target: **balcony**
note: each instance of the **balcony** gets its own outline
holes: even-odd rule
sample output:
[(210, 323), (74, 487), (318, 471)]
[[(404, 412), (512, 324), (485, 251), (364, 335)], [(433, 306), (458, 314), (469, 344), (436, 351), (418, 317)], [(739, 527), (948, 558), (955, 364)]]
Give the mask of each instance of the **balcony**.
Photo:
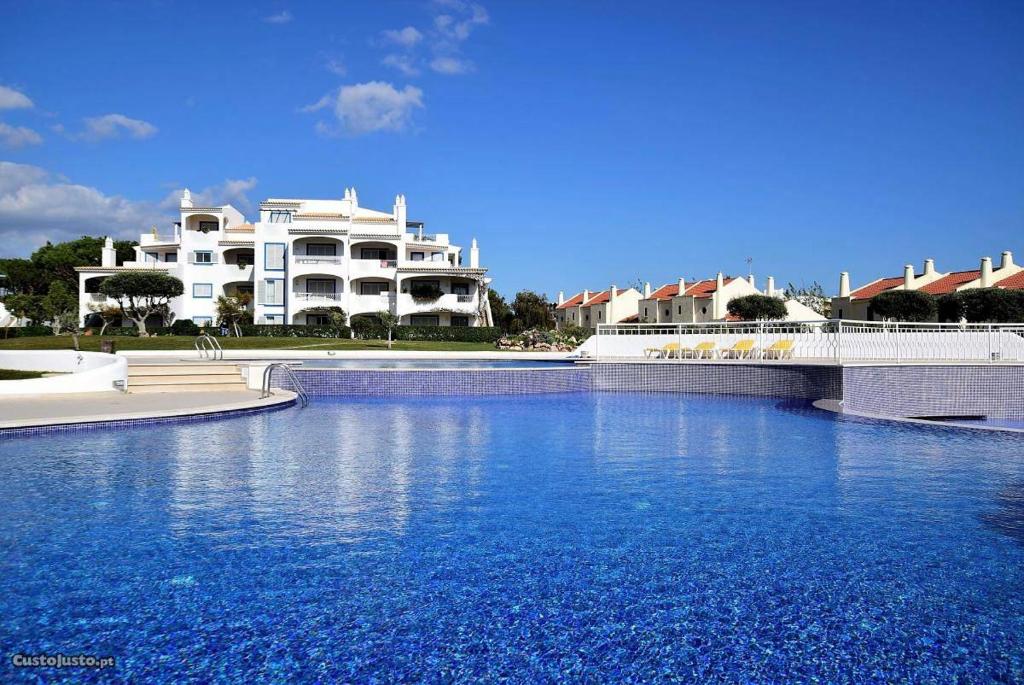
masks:
[(343, 256), (325, 255), (294, 255), (294, 260), (296, 264), (326, 264), (339, 265), (343, 263)]
[(297, 302), (306, 304), (311, 303), (319, 303), (328, 306), (338, 306), (344, 299), (344, 293), (330, 292), (296, 292), (292, 294), (292, 298)]
[(377, 294), (354, 294), (350, 296), (349, 303), (351, 310), (350, 314), (367, 313), (372, 313), (384, 310), (393, 312), (396, 299), (395, 293), (389, 292)]
[(394, 279), (397, 260), (363, 259), (352, 259), (349, 263), (349, 275), (351, 279), (370, 277), (374, 277), (386, 279)]
[(398, 301), (399, 308), (402, 314), (437, 311), (442, 310), (450, 311), (459, 314), (476, 314), (478, 307), (476, 295), (444, 294), (433, 300), (417, 299), (408, 294), (401, 294)]
[(95, 304), (103, 304), (107, 302), (108, 298), (105, 294), (99, 293), (87, 293), (87, 302)]

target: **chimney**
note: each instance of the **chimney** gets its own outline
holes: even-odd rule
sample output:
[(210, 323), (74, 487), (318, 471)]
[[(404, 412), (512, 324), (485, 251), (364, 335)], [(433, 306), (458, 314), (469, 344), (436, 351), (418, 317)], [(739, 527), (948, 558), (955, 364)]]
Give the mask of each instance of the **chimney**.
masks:
[(615, 301), (617, 294), (617, 288), (615, 284), (611, 284), (609, 291), (609, 302), (612, 303)]
[(560, 305), (564, 304), (565, 300), (564, 293), (565, 292), (560, 290), (558, 293), (557, 300), (557, 304)]
[(643, 299), (649, 299), (651, 295), (651, 287), (650, 282), (645, 282), (644, 286), (643, 295)]
[(990, 257), (985, 257), (981, 259), (980, 268), (980, 288), (987, 288), (992, 286), (992, 262)]
[(718, 272), (716, 279), (716, 291), (721, 289), (724, 285), (724, 278), (722, 272)]
[(849, 272), (841, 272), (840, 276), (839, 293), (839, 297), (844, 298), (850, 298), (850, 289)]
[(912, 290), (912, 283), (914, 279), (914, 273), (913, 266), (909, 264), (904, 266), (904, 281), (903, 286), (904, 290)]
[(180, 203), (180, 208), (185, 209), (189, 209), (194, 207), (191, 195), (190, 190), (186, 188), (183, 193)]
[(1004, 269), (1015, 266), (1013, 259), (1013, 255), (1011, 251), (1004, 251), (1001, 256), (1001, 260), (1000, 269)]
[(477, 242), (475, 238), (473, 238), (471, 243), (470, 254), (470, 268), (474, 269), (479, 268), (479, 250)]
[(101, 253), (101, 265), (104, 267), (112, 267), (116, 266), (116, 251), (113, 244), (112, 238), (106, 237)]
[(924, 260), (924, 274), (927, 276), (933, 275), (935, 272), (934, 263), (934, 259), (929, 258)]
[(590, 291), (585, 289), (583, 292), (583, 296), (580, 304), (585, 304), (589, 300), (591, 296)]
[(393, 208), (393, 216), (398, 228), (399, 234), (404, 236), (407, 222), (407, 211), (404, 196), (400, 194), (396, 196)]
[(753, 274), (749, 274), (748, 277), (748, 281), (752, 287), (756, 288), (756, 282), (755, 278)]
[(685, 293), (686, 287), (686, 283), (684, 278), (680, 277), (678, 281), (678, 295), (681, 296)]
[(775, 296), (775, 285), (774, 278), (768, 275), (766, 285), (766, 295), (771, 296)]
[(358, 208), (358, 198), (356, 189), (352, 186), (350, 194), (350, 198), (352, 206), (352, 210), (353, 216), (355, 213), (355, 209)]

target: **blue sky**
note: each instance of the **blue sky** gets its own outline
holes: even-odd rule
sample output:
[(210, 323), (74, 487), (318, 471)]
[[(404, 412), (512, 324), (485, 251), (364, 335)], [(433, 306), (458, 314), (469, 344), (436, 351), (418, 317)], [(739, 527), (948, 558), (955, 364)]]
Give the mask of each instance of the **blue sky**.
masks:
[(127, 236), (172, 218), (173, 193), (186, 185), (210, 201), (231, 202), (253, 217), (256, 202), (265, 197), (341, 197), (345, 186), (357, 186), (361, 204), (387, 210), (398, 191), (407, 195), (411, 216), (467, 245), (475, 235), (498, 290), (572, 291), (643, 279), (655, 283), (745, 271), (748, 256), (758, 277), (821, 283), (834, 292), (839, 270), (849, 270), (856, 285), (933, 256), (940, 270), (976, 268), (978, 257), (1024, 246), (1024, 5), (1017, 2), (704, 2), (469, 2), (462, 0), (391, 2), (0, 2), (0, 255), (25, 255), (42, 241), (88, 233)]

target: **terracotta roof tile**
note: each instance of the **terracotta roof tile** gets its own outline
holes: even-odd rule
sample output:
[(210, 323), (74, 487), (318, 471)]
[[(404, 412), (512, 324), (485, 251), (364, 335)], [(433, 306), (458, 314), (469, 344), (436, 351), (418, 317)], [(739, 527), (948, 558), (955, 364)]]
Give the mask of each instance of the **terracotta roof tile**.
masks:
[(972, 270), (970, 271), (952, 272), (933, 282), (922, 287), (918, 290), (929, 294), (936, 295), (946, 294), (955, 291), (957, 287), (964, 284), (980, 278), (980, 270)]
[(1008, 277), (996, 283), (996, 287), (1011, 289), (1024, 289), (1024, 271), (1021, 271), (1016, 274)]
[(904, 279), (901, 275), (897, 277), (892, 277), (879, 279), (851, 292), (850, 299), (868, 299), (880, 293), (894, 288), (901, 285)]
[(667, 299), (676, 296), (678, 293), (678, 283), (673, 284), (668, 284), (660, 287), (651, 293), (650, 299), (656, 300)]
[[(601, 304), (607, 302), (609, 299), (610, 293), (610, 289), (598, 293), (584, 304), (584, 306), (588, 306), (596, 304)], [(625, 293), (627, 289), (617, 288), (616, 293), (617, 295), (621, 295)]]
[(567, 300), (562, 304), (557, 306), (556, 309), (564, 309), (581, 304), (583, 300), (584, 293), (580, 292), (573, 296)]

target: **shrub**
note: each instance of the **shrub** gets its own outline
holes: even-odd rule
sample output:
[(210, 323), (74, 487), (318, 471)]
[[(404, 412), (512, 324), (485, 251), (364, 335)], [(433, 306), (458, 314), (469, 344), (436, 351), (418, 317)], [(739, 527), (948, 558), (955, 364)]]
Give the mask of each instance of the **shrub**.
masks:
[(958, 322), (963, 318), (972, 323), (1011, 323), (1024, 322), (1024, 291), (993, 288), (983, 288), (955, 292), (942, 296), (938, 301), (938, 314), (941, 321)]
[(324, 338), (351, 338), (351, 329), (347, 327), (342, 327), (319, 325), (277, 325), (250, 324), (239, 326), (243, 336), (266, 337), (301, 337)]
[[(496, 327), (461, 327), (439, 326), (397, 326), (392, 331), (392, 340), (425, 341), (469, 342), (496, 342), (501, 336), (501, 330)], [(360, 339), (387, 339), (387, 329), (375, 320), (362, 317), (353, 320), (353, 328)]]
[(937, 305), (934, 297), (927, 293), (910, 290), (889, 290), (872, 297), (869, 304), (873, 315), (888, 320), (912, 322), (919, 322), (935, 320), (937, 313)]
[(200, 330), (199, 326), (189, 319), (181, 319), (175, 321), (170, 328), (171, 335), (188, 336), (194, 337), (199, 335)]
[(736, 298), (728, 302), (727, 309), (730, 314), (746, 321), (767, 320), (785, 320), (787, 313), (785, 304), (780, 298), (756, 294)]
[(36, 325), (31, 325), (20, 327), (12, 327), (6, 330), (6, 337), (10, 338), (29, 337), (53, 336), (52, 328), (48, 326)]
[(419, 283), (414, 281), (410, 284), (409, 291), (413, 299), (420, 300), (435, 300), (440, 298), (444, 294), (436, 284), (430, 283)]

